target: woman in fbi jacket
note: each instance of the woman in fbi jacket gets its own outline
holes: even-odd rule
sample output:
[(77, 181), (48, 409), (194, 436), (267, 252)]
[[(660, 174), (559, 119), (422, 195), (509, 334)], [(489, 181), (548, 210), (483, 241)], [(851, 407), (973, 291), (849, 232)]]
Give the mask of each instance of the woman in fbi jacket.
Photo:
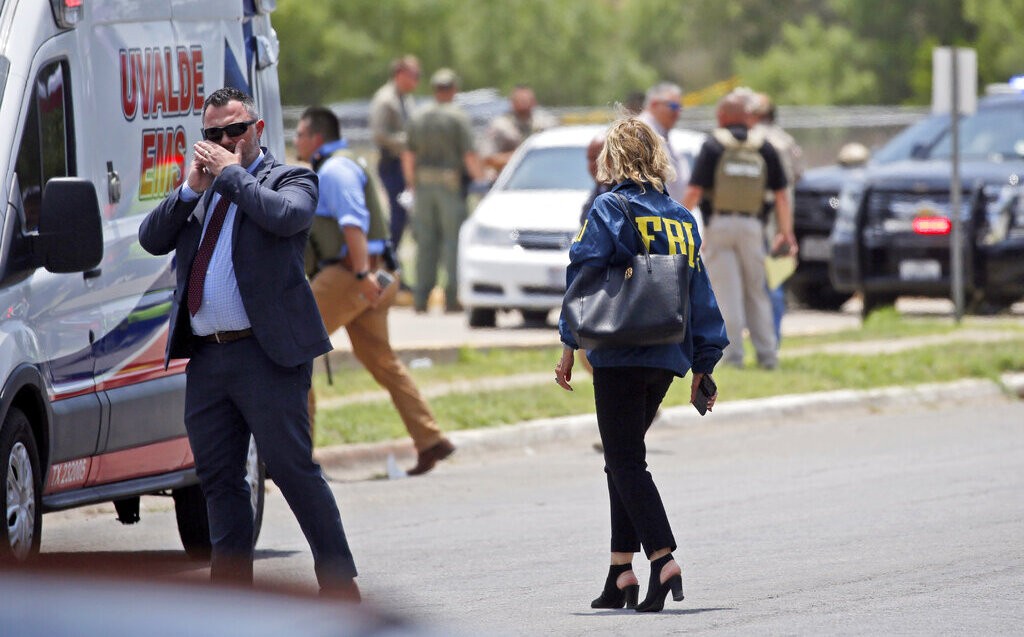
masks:
[[(676, 602), (683, 599), (681, 570), (671, 554), (677, 547), (659, 492), (647, 468), (644, 438), (673, 379), (692, 370), (691, 401), (703, 376), (712, 372), (728, 342), (724, 323), (699, 254), (700, 240), (692, 214), (665, 194), (665, 184), (675, 174), (661, 139), (648, 125), (634, 118), (617, 120), (608, 131), (606, 144), (598, 159), (598, 180), (616, 184), (611, 192), (598, 196), (570, 250), (567, 283), (571, 283), (582, 266), (603, 266), (627, 261), (640, 250), (638, 231), (630, 226), (616, 195), (626, 197), (651, 253), (687, 255), (692, 272), (689, 290), (690, 322), (682, 343), (646, 347), (604, 348), (586, 353), (592, 367), (597, 420), (603, 445), (611, 514), (610, 568), (602, 594), (591, 603), (592, 608), (633, 608), (639, 612), (660, 611), (670, 589)], [(569, 391), (574, 356), (578, 346), (563, 317), (558, 321), (564, 352), (555, 370), (557, 384)], [(642, 546), (651, 563), (647, 597), (637, 606), (639, 583), (632, 570), (632, 557)], [(707, 403), (712, 408), (716, 394)]]

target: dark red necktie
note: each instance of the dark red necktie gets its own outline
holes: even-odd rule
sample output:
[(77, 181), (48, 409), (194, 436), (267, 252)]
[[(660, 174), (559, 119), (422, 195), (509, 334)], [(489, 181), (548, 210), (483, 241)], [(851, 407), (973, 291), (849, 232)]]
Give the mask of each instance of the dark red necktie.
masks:
[(202, 304), (204, 286), (207, 270), (226, 216), (227, 209), (231, 203), (226, 197), (222, 196), (214, 209), (210, 220), (193, 261), (188, 282), (187, 299), (187, 305), (190, 313), (193, 317), (199, 310)]

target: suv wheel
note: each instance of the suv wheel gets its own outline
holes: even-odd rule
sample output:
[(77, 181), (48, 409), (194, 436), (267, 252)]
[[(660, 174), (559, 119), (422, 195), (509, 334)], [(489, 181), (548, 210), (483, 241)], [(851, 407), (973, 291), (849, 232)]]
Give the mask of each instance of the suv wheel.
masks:
[(470, 308), (468, 312), (468, 323), (470, 327), (475, 328), (496, 327), (496, 310), (492, 308)]
[[(210, 560), (211, 546), (206, 501), (198, 484), (187, 487), (176, 489), (172, 492), (179, 535), (186, 553), (190, 558), (198, 560)], [(259, 536), (263, 519), (265, 492), (265, 467), (261, 460), (254, 440), (251, 436), (246, 464), (246, 481), (250, 488), (254, 522), (253, 531), (253, 542), (254, 546)]]
[(0, 498), (5, 514), (4, 524), (0, 525), (0, 560), (23, 562), (39, 553), (42, 519), (42, 507), (41, 503), (42, 485), (37, 448), (28, 419), (19, 409), (12, 408), (4, 420), (0, 434), (0, 475), (4, 480), (4, 487), (0, 492)]
[(815, 286), (793, 286), (789, 291), (795, 301), (799, 304), (810, 309), (824, 311), (837, 311), (851, 298), (850, 294), (841, 293), (835, 290), (828, 284)]

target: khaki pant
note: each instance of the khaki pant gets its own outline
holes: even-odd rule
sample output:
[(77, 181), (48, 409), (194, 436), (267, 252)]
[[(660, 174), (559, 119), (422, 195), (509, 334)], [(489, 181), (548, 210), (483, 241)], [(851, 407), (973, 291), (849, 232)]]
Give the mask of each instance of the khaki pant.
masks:
[(735, 366), (743, 366), (743, 328), (748, 330), (756, 352), (758, 365), (772, 368), (778, 363), (777, 347), (771, 305), (766, 286), (765, 259), (766, 255), (763, 224), (757, 217), (737, 215), (714, 215), (706, 226), (702, 250), (703, 260), (724, 320), (730, 342), (723, 354), (723, 362)]
[[(379, 384), (388, 391), (397, 410), (418, 451), (423, 451), (438, 443), (444, 437), (438, 427), (433, 413), (390, 345), (387, 319), (389, 308), (393, 303), (399, 287), (397, 281), (388, 286), (376, 308), (371, 309), (367, 301), (358, 292), (359, 282), (350, 271), (338, 265), (324, 267), (311, 281), (311, 287), (327, 331), (332, 334), (341, 327), (345, 327), (350, 339), (354, 355)], [(315, 419), (315, 394), (311, 388), (308, 399), (311, 428)]]
[(426, 310), (430, 292), (436, 284), (438, 266), (443, 262), (447, 275), (445, 290), (446, 309), (451, 310), (458, 307), (457, 291), (458, 287), (457, 265), (458, 261), (458, 236), (461, 225), (467, 217), (467, 204), (461, 190), (435, 184), (417, 184), (414, 203), (413, 230), (417, 245), (416, 266), (416, 284), (414, 290), (414, 301), (416, 309), (422, 311)]

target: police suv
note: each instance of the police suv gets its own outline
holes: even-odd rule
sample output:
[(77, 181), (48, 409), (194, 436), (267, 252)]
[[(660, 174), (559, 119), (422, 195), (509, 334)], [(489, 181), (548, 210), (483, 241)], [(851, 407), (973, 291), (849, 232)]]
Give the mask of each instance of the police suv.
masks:
[[(0, 507), (7, 513), (0, 527), (0, 558), (26, 560), (39, 551), (43, 512), (112, 500), (123, 523), (138, 520), (140, 494), (173, 494), (180, 536), (190, 556), (209, 554), (208, 523), (183, 422), (185, 360), (163, 364), (176, 267), (174, 256), (153, 257), (140, 248), (137, 235), (142, 218), (168, 193), (184, 181), (191, 142), (200, 139), (202, 105), (207, 94), (223, 86), (236, 86), (255, 96), (267, 124), (263, 141), (280, 157), (284, 149), (276, 66), (277, 43), (268, 18), (274, 0), (150, 0), (135, 2), (108, 0), (0, 0), (0, 139), (5, 140), (0, 159), (0, 295)], [(263, 479), (255, 446), (251, 445), (248, 472), (257, 531), (262, 517)]]
[(977, 311), (994, 311), (1008, 306), (1024, 296), (1024, 219), (1015, 203), (1018, 183), (1024, 172), (1024, 91), (1014, 90), (981, 98), (976, 113), (960, 120), (960, 173), (963, 187), (960, 210), (952, 210), (950, 191), (952, 144), (948, 128), (930, 143), (916, 145), (909, 159), (867, 167), (862, 173), (846, 180), (839, 197), (836, 220), (830, 236), (830, 279), (837, 291), (862, 294), (865, 315), (879, 306), (893, 303), (901, 295), (947, 297), (951, 295), (950, 241), (953, 214), (959, 215), (964, 229), (965, 288), (970, 307)]
[(852, 296), (849, 292), (841, 292), (833, 288), (829, 275), (831, 252), (829, 240), (835, 221), (841, 187), (847, 179), (861, 179), (866, 165), (877, 166), (910, 159), (922, 148), (930, 146), (949, 128), (949, 115), (932, 115), (917, 122), (903, 130), (866, 158), (866, 149), (855, 144), (841, 148), (838, 164), (815, 168), (805, 171), (795, 185), (793, 208), (794, 230), (800, 249), (797, 269), (787, 283), (787, 289), (797, 302), (813, 309), (837, 310)]

